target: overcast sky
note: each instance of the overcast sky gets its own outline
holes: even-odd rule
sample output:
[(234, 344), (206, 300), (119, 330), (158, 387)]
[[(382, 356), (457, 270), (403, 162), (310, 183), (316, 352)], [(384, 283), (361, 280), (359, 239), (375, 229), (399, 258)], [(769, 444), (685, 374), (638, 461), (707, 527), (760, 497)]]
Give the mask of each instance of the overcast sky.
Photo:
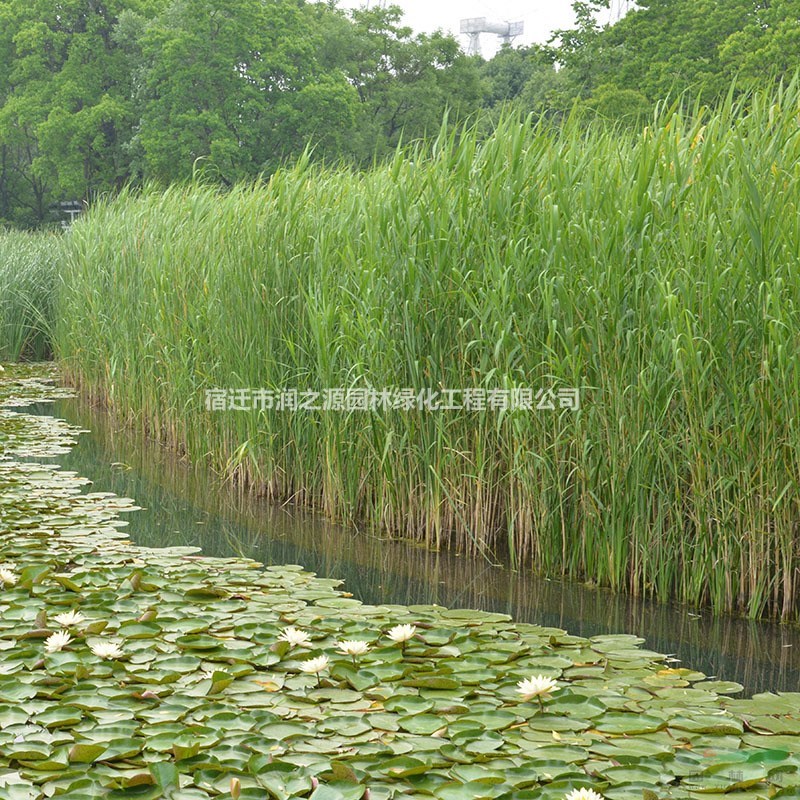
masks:
[[(405, 11), (405, 23), (418, 32), (431, 32), (439, 28), (457, 35), (466, 49), (467, 38), (459, 35), (459, 23), (462, 18), (475, 17), (485, 17), (492, 21), (523, 21), (525, 25), (525, 34), (517, 40), (514, 44), (545, 43), (554, 30), (570, 27), (573, 23), (572, 0), (388, 0), (388, 4), (400, 5)], [(498, 38), (485, 33), (481, 38), (483, 55), (489, 58), (498, 48)], [(339, 7), (352, 8), (363, 6), (366, 0), (340, 0)], [(625, 0), (613, 0), (614, 13), (619, 14), (619, 7), (626, 4)], [(379, 0), (371, 0), (372, 5), (377, 5)]]

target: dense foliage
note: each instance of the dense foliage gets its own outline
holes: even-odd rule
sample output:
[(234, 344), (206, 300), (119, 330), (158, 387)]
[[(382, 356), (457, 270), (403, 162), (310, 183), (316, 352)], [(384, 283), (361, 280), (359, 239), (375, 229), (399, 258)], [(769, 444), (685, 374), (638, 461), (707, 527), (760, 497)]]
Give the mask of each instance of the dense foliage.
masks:
[(504, 50), (483, 67), (486, 103), (491, 106), (499, 100), (512, 100), (525, 110), (561, 118), (576, 109), (590, 116), (640, 123), (660, 101), (681, 99), (689, 105), (697, 101), (714, 104), (724, 97), (735, 79), (741, 92), (789, 76), (800, 62), (800, 1), (764, 2), (760, 0), (641, 0), (615, 24), (605, 24), (609, 0), (579, 0), (573, 4), (577, 22), (574, 29), (556, 32), (550, 45)]
[(56, 234), (9, 232), (0, 231), (0, 360), (41, 359), (51, 355), (50, 332), (53, 320), (53, 308), (58, 270), (64, 251), (62, 238)]
[[(665, 115), (641, 132), (628, 134), (571, 121), (560, 129), (506, 119), (494, 135), (443, 133), (434, 144), (365, 173), (300, 164), (275, 174), (268, 184), (233, 188), (176, 187), (99, 205), (74, 227), (56, 338), (58, 352), (71, 375), (123, 414), (134, 415), (173, 444), (276, 499), (304, 502), (337, 517), (458, 551), (506, 551), (518, 564), (667, 599), (794, 618), (800, 609), (800, 578), (796, 561), (800, 392), (798, 361), (800, 278), (798, 88), (730, 99), (715, 112)], [(212, 413), (204, 408), (204, 390), (216, 387), (313, 390), (343, 387), (446, 389), (581, 388), (585, 403), (580, 411), (300, 412), (263, 411)]]
[(557, 32), (550, 44), (505, 49), (489, 62), (464, 56), (454, 38), (442, 34), (416, 35), (404, 25), (399, 7), (344, 12), (333, 3), (281, 0), (0, 0), (0, 221), (23, 226), (37, 226), (56, 217), (52, 204), (67, 200), (88, 200), (132, 182), (185, 180), (198, 172), (224, 185), (272, 171), (313, 147), (313, 158), (365, 166), (390, 156), (399, 142), (435, 135), (447, 109), (451, 125), (479, 112), (491, 117), (506, 104), (558, 121), (575, 112), (638, 124), (666, 97), (714, 103), (737, 76), (742, 89), (784, 76), (800, 62), (800, 0), (725, 0), (644, 0), (613, 26), (599, 24), (608, 0), (576, 1), (576, 28)]
[(198, 169), (224, 184), (273, 170), (282, 160), (300, 155), (309, 144), (317, 158), (348, 159), (363, 165), (395, 148), (400, 141), (437, 131), (446, 107), (454, 120), (478, 107), (480, 91), (477, 67), (463, 55), (454, 39), (438, 34), (417, 36), (403, 25), (397, 8), (355, 11), (349, 16), (329, 5), (282, 0), (216, 0), (212, 4), (177, 0), (25, 0), (0, 0), (0, 220), (33, 226), (51, 218), (53, 201), (89, 198), (144, 178), (167, 182), (191, 177)]

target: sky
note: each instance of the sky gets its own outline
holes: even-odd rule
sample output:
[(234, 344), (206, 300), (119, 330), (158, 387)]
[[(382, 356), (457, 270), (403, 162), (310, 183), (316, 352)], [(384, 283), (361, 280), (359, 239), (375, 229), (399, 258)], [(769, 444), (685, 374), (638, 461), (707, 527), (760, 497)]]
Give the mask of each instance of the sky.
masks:
[[(462, 18), (485, 17), (491, 21), (524, 21), (525, 33), (515, 41), (515, 45), (547, 42), (553, 30), (571, 27), (575, 21), (571, 6), (573, 0), (388, 0), (389, 4), (400, 5), (405, 11), (404, 22), (418, 32), (431, 32), (439, 28), (455, 34), (466, 50), (467, 37), (459, 35), (459, 23)], [(499, 46), (499, 38), (488, 33), (481, 36), (482, 55), (487, 58), (492, 56)], [(363, 6), (366, 0), (340, 0), (339, 7), (352, 8)], [(625, 0), (614, 0), (615, 12), (618, 6), (625, 4)], [(379, 0), (371, 0), (373, 5), (378, 4)]]

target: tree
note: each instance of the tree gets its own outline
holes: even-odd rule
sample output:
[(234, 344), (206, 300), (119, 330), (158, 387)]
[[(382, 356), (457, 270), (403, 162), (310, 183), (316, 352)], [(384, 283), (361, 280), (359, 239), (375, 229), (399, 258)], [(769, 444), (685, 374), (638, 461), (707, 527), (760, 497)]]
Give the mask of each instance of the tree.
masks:
[(483, 99), (485, 107), (492, 108), (518, 99), (532, 79), (541, 78), (541, 73), (553, 71), (552, 58), (546, 49), (539, 46), (513, 48), (505, 44), (492, 59), (482, 64), (481, 73), (484, 88)]
[(0, 48), (4, 78), (0, 87), (0, 153), (2, 182), (0, 214), (14, 221), (30, 224), (46, 221), (50, 203), (56, 198), (85, 199), (97, 193), (118, 188), (128, 177), (126, 146), (136, 120), (131, 99), (130, 76), (124, 56), (112, 38), (119, 11), (130, 6), (145, 14), (150, 4), (142, 0), (98, 0), (13, 0), (2, 4), (2, 32)]
[(457, 121), (480, 107), (480, 86), (476, 65), (462, 54), (454, 38), (438, 33), (418, 37), (402, 25), (399, 8), (352, 12), (352, 18), (332, 4), (293, 0), (0, 0), (0, 220), (32, 225), (46, 221), (51, 203), (64, 199), (87, 199), (132, 181), (188, 179), (198, 168), (225, 185), (272, 170), (311, 146), (313, 157), (334, 160), (349, 158), (366, 164), (392, 150), (397, 144), (438, 130), (446, 108)]
[[(598, 108), (609, 103), (612, 89), (637, 93), (626, 97), (638, 106), (643, 96), (651, 105), (669, 96), (685, 95), (688, 99), (711, 103), (727, 91), (731, 78), (731, 69), (723, 63), (722, 54), (726, 45), (738, 33), (759, 26), (757, 11), (761, 0), (727, 0), (723, 3), (712, 0), (640, 0), (636, 8), (615, 24), (603, 27), (597, 22), (598, 12), (608, 6), (607, 2), (577, 2), (573, 4), (579, 22), (575, 29), (560, 32), (552, 50), (555, 60), (561, 65), (572, 88), (573, 96)], [(617, 94), (614, 100), (618, 113), (626, 95)], [(734, 47), (729, 45), (730, 61), (735, 61)], [(794, 28), (799, 27), (795, 15)]]
[(445, 111), (449, 111), (451, 123), (455, 124), (481, 108), (481, 91), (479, 71), (474, 60), (464, 55), (455, 39), (441, 33), (414, 35), (411, 29), (402, 25), (402, 10), (396, 6), (385, 8), (360, 9), (352, 12), (352, 23), (326, 25), (322, 52), (329, 67), (341, 69), (356, 92), (360, 103), (355, 134), (348, 154), (364, 164), (390, 152), (402, 141), (408, 142), (439, 131)]
[(251, 176), (301, 148), (316, 134), (326, 146), (333, 140), (320, 128), (321, 115), (332, 112), (333, 122), (346, 129), (353, 114), (346, 109), (355, 102), (342, 75), (322, 72), (315, 56), (316, 37), (305, 9), (297, 3), (250, 0), (175, 0), (146, 28), (142, 40), (143, 72), (141, 121), (133, 144), (143, 176), (168, 181), (190, 177), (197, 163), (226, 184)]
[(741, 28), (731, 33), (719, 48), (719, 57), (727, 77), (738, 76), (744, 85), (762, 85), (769, 81), (789, 77), (800, 66), (800, 0), (765, 0), (752, 3), (745, 23)]

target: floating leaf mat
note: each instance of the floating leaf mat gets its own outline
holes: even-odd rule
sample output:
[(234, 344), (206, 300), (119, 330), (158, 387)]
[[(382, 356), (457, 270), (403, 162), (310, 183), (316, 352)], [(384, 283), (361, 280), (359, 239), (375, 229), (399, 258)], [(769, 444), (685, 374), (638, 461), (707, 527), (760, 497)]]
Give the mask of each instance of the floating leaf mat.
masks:
[[(11, 411), (9, 407), (62, 396), (46, 366), (8, 366), (0, 376), (0, 657), (0, 798), (7, 800), (129, 798), (200, 800), (207, 798), (313, 798), (317, 800), (381, 800), (394, 797), (450, 800), (558, 798), (585, 786), (612, 800), (694, 797), (740, 799), (800, 796), (800, 692), (735, 700), (740, 685), (708, 678), (641, 647), (643, 640), (629, 635), (580, 638), (557, 629), (514, 623), (504, 615), (429, 606), (367, 606), (294, 564), (266, 567), (246, 559), (208, 559), (189, 548), (144, 549), (131, 544), (120, 514), (136, 510), (133, 500), (91, 491), (87, 478), (24, 458), (58, 455), (73, 445), (79, 431), (58, 420)], [(540, 675), (556, 679), (559, 687), (542, 701), (522, 701), (517, 682)], [(398, 624), (416, 625), (415, 636), (402, 645), (385, 635)], [(288, 626), (310, 634), (308, 643), (293, 645), (278, 638)], [(344, 639), (369, 643), (364, 655), (345, 655), (336, 644)], [(300, 667), (324, 655), (329, 661), (317, 674)], [(79, 622), (64, 626), (55, 619), (72, 610)]]

